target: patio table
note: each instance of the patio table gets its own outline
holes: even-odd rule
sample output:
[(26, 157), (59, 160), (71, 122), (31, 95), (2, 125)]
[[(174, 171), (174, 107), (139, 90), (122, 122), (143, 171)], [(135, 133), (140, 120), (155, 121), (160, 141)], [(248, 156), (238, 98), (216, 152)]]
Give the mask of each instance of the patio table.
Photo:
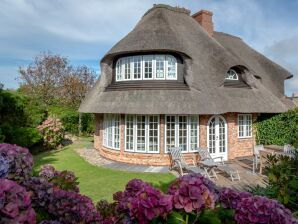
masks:
[(292, 155), (283, 152), (283, 150), (275, 147), (266, 147), (262, 150), (259, 150), (260, 156), (260, 172), (258, 173), (262, 174), (262, 170), (264, 166), (264, 164), (266, 161), (267, 154), (268, 155), (275, 155), (273, 154), (282, 155), (290, 156)]
[(217, 180), (218, 179), (217, 175), (215, 171), (215, 167), (216, 169), (218, 165), (218, 163), (210, 160), (205, 160), (203, 161), (199, 161), (199, 165), (204, 169), (206, 174), (209, 179), (214, 178)]

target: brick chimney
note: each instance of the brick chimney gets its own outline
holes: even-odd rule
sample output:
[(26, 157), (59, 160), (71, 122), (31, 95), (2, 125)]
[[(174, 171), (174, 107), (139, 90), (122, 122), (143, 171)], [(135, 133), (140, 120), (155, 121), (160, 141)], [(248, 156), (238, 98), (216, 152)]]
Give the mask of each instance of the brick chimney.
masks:
[(207, 31), (210, 36), (213, 36), (214, 28), (212, 19), (213, 13), (211, 11), (205, 10), (200, 10), (200, 11), (192, 15), (193, 18)]

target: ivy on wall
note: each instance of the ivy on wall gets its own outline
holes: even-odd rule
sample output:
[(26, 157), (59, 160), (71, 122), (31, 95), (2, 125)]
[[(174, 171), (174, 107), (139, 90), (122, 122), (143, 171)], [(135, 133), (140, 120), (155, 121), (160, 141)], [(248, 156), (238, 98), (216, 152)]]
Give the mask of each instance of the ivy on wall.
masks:
[(259, 117), (256, 123), (257, 133), (257, 143), (259, 144), (272, 145), (270, 144), (283, 146), (285, 144), (293, 144), (297, 149), (298, 145), (298, 109), (294, 109), (296, 110), (291, 110), (285, 113), (280, 114), (276, 115), (263, 115)]

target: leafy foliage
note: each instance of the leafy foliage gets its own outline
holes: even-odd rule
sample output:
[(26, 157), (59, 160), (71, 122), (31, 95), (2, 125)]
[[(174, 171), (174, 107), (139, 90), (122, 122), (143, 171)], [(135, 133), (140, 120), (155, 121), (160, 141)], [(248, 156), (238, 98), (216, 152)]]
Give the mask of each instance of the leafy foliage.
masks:
[(17, 144), (26, 147), (32, 147), (40, 144), (42, 140), (42, 137), (37, 130), (36, 126), (40, 124), (46, 115), (46, 111), (41, 107), (26, 97), (17, 92), (5, 90), (0, 90), (0, 142), (4, 142)]
[(278, 145), (282, 146), (287, 143), (291, 144), (298, 148), (298, 113), (297, 108), (296, 110), (292, 110), (285, 113), (280, 114), (268, 117), (268, 115), (263, 115), (263, 117), (260, 117), (256, 125), (257, 131), (257, 142), (260, 144), (265, 144), (269, 145), (271, 144)]
[(30, 194), (26, 192), (25, 188), (19, 185), (13, 181), (6, 179), (0, 179), (0, 223), (32, 223), (32, 224), (36, 223), (36, 216), (34, 210), (31, 205)]
[(8, 173), (5, 175), (8, 179), (13, 180), (19, 183), (20, 183), (29, 178), (32, 172), (33, 162), (33, 158), (31, 154), (29, 152), (27, 148), (24, 148), (16, 145), (6, 144), (0, 144), (0, 155), (3, 159), (7, 161), (9, 167), (8, 169)]
[(9, 163), (7, 159), (2, 156), (0, 156), (0, 178), (3, 178), (7, 177), (9, 170)]
[(49, 117), (43, 123), (37, 127), (40, 132), (43, 136), (43, 140), (46, 148), (51, 149), (56, 149), (60, 144), (63, 139), (64, 135), (64, 128), (60, 120), (60, 119)]
[(69, 64), (69, 60), (65, 57), (48, 53), (44, 53), (35, 57), (34, 61), (26, 67), (20, 67), (19, 72), (21, 83), (21, 91), (32, 98), (35, 98), (46, 106), (58, 104), (66, 105), (72, 107), (77, 107), (87, 92), (94, 83), (95, 79), (94, 71), (91, 70), (85, 66), (74, 67)]

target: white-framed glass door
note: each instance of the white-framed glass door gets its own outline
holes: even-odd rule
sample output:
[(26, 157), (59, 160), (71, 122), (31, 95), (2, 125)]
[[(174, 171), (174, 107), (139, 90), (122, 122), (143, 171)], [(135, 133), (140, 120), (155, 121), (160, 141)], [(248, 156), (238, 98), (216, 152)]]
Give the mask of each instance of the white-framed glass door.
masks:
[(224, 160), (227, 160), (227, 125), (226, 121), (223, 116), (217, 115), (215, 115), (210, 118), (208, 122), (207, 135), (207, 141), (208, 147), (211, 157), (217, 157), (222, 156)]

